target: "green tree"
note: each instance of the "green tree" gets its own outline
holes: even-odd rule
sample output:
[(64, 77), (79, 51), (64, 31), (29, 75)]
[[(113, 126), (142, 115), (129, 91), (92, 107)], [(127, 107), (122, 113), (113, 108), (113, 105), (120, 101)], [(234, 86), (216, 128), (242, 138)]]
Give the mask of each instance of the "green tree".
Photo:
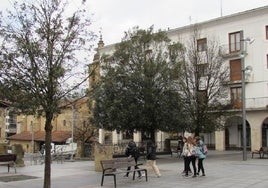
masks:
[(217, 41), (211, 36), (206, 38), (201, 36), (200, 32), (196, 26), (193, 26), (193, 31), (189, 38), (188, 42), (185, 46), (183, 56), (184, 61), (183, 67), (179, 77), (178, 78), (178, 89), (184, 102), (182, 103), (185, 111), (189, 119), (187, 130), (193, 132), (197, 135), (201, 132), (212, 132), (222, 127), (222, 117), (229, 114), (230, 105), (226, 99), (228, 95), (228, 89), (226, 88), (226, 84), (229, 79), (229, 71), (227, 66), (223, 62), (223, 58)]
[(101, 68), (102, 74), (100, 80), (91, 93), (92, 100), (94, 100), (93, 123), (97, 126), (107, 130), (128, 131), (138, 131), (150, 133), (152, 139), (154, 140), (154, 135), (156, 130), (169, 131), (176, 131), (181, 130), (185, 122), (179, 93), (177, 91), (177, 83), (174, 76), (180, 69), (181, 64), (180, 57), (180, 52), (182, 49), (182, 45), (178, 43), (172, 43), (164, 31), (160, 31), (154, 32), (153, 27), (143, 30), (136, 27), (127, 32), (121, 42), (115, 46), (115, 53), (111, 56), (103, 56), (101, 62)]
[[(1, 94), (4, 99), (13, 103), (11, 104), (23, 113), (43, 115), (46, 119), (45, 126), (46, 135), (45, 140), (45, 147), (46, 151), (51, 151), (52, 120), (60, 111), (60, 103), (65, 97), (70, 95), (74, 90), (78, 89), (81, 84), (87, 80), (88, 74), (82, 74), (89, 69), (81, 66), (88, 61), (81, 59), (82, 53), (88, 53), (91, 48), (91, 42), (94, 36), (89, 27), (91, 24), (88, 14), (84, 8), (84, 1), (81, 1), (81, 5), (74, 12), (66, 0), (41, 0), (39, 1), (22, 1), (22, 3), (15, 2), (13, 6), (14, 10), (7, 11), (7, 13), (1, 15), (0, 27), (1, 43), (0, 61), (1, 85)], [(45, 158), (44, 181), (43, 188), (51, 188), (51, 153), (47, 152)], [(79, 75), (79, 79), (73, 81)]]

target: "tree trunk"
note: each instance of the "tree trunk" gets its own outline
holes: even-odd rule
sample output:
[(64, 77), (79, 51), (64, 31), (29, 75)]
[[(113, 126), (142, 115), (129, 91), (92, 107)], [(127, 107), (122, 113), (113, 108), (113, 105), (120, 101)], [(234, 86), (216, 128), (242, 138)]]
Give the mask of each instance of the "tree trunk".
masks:
[(51, 151), (52, 133), (52, 122), (53, 114), (47, 114), (46, 117), (45, 129), (46, 133), (45, 138), (45, 152), (46, 150), (45, 157), (45, 162), (44, 179), (43, 188), (50, 188), (51, 186)]
[(83, 140), (81, 143), (81, 157), (85, 157), (85, 142)]
[(151, 131), (150, 135), (151, 133), (151, 139), (154, 144), (155, 142), (155, 130), (153, 129), (151, 129), (150, 133)]

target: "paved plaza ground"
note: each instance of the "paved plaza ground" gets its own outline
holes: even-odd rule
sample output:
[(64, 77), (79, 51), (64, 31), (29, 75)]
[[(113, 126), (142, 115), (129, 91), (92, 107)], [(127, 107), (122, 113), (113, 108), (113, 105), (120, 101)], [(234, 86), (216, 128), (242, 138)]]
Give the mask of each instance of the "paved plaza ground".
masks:
[[(145, 181), (145, 178), (133, 180), (130, 178), (123, 178), (124, 174), (120, 174), (117, 178), (117, 188), (151, 188), (155, 187), (160, 188), (197, 187), (196, 188), (250, 188), (268, 188), (268, 158), (259, 159), (257, 155), (254, 159), (251, 159), (251, 154), (249, 153), (246, 161), (243, 161), (242, 151), (229, 151), (219, 152), (210, 150), (207, 158), (204, 162), (204, 166), (206, 171), (206, 176), (194, 178), (190, 177), (185, 178), (181, 174), (183, 167), (183, 159), (181, 158), (172, 157), (169, 155), (159, 155), (157, 161), (158, 166), (163, 177), (157, 178), (152, 171), (149, 171), (148, 182)], [(100, 188), (101, 174), (100, 172), (95, 172), (94, 161), (77, 161), (69, 162), (66, 161), (62, 163), (53, 162), (52, 165), (51, 188)], [(29, 161), (25, 161), (26, 167), (17, 167), (17, 174), (15, 174), (13, 168), (10, 169), (10, 173), (7, 173), (7, 166), (0, 166), (0, 179), (12, 175), (17, 175), (34, 176), (36, 179), (31, 179), (18, 181), (4, 182), (0, 181), (0, 188), (42, 188), (43, 184), (44, 170), (44, 164), (31, 165)], [(112, 177), (105, 177), (103, 188), (113, 188), (113, 181)], [(141, 160), (144, 164), (146, 162)]]

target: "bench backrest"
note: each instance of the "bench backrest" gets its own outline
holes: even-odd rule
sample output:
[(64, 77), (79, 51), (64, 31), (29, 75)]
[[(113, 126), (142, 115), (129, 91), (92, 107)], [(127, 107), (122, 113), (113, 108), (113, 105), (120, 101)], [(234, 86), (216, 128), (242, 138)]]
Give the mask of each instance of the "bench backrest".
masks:
[(109, 168), (114, 169), (123, 168), (127, 168), (129, 166), (135, 166), (136, 164), (134, 158), (117, 158), (115, 159), (101, 160), (101, 164), (103, 169), (107, 169)]
[(0, 157), (0, 162), (17, 161), (16, 160), (17, 157), (16, 154), (1, 154)]

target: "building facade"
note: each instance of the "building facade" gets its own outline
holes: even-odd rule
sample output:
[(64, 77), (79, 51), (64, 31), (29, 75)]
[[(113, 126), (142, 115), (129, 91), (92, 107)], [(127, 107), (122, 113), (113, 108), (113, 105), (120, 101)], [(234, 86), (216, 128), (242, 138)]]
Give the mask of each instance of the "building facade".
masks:
[[(88, 105), (87, 106), (88, 98), (83, 98), (67, 105), (64, 102), (64, 108), (62, 108), (61, 113), (54, 117), (52, 124), (53, 128), (52, 133), (52, 143), (59, 145), (65, 144), (68, 139), (73, 138), (75, 143), (77, 135), (78, 130), (81, 130), (88, 120), (89, 116)], [(34, 153), (39, 152), (42, 146), (45, 142), (45, 118), (41, 116), (42, 117), (37, 117), (33, 115), (25, 115), (21, 114), (16, 116), (16, 132), (14, 135), (5, 137), (8, 141), (10, 146), (17, 144), (21, 144), (25, 153)]]
[[(224, 64), (229, 67), (230, 75), (230, 79), (227, 84), (229, 95), (225, 100), (229, 102), (233, 107), (234, 115), (225, 119), (222, 123), (225, 128), (214, 133), (204, 135), (205, 142), (210, 145), (215, 147), (216, 150), (224, 150), (234, 148), (242, 148), (243, 144), (242, 115), (243, 99), (246, 115), (246, 148), (253, 150), (258, 149), (262, 146), (268, 146), (268, 6), (258, 8), (222, 17), (195, 24), (168, 30), (167, 32), (168, 36), (172, 41), (181, 43), (186, 45), (193, 31), (193, 27), (197, 26), (201, 36), (197, 40), (197, 48), (202, 49), (206, 44), (207, 39), (213, 39), (219, 43), (221, 52), (224, 58)], [(115, 44), (104, 46), (103, 42), (97, 48), (97, 55), (94, 59), (94, 63), (101, 63), (101, 58), (103, 54), (113, 55)], [(123, 133), (112, 132), (110, 136), (113, 143), (119, 143), (123, 138)], [(159, 132), (155, 134), (158, 142), (162, 141), (168, 138), (168, 134)], [(99, 142), (104, 144), (107, 133), (105, 130), (100, 129), (99, 136)], [(136, 142), (142, 141), (140, 133), (135, 133), (133, 137)], [(245, 97), (243, 98), (242, 92), (244, 80)], [(243, 72), (245, 75), (245, 79), (243, 79)]]

